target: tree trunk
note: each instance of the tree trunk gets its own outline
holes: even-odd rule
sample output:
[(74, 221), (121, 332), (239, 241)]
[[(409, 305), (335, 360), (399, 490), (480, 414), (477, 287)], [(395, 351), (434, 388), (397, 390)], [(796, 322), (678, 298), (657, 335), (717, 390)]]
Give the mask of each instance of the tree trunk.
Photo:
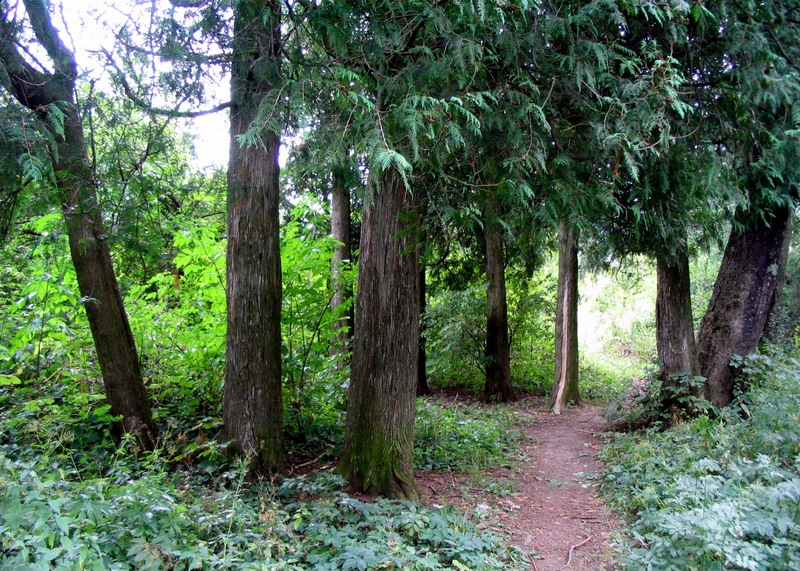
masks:
[(570, 225), (568, 219), (562, 219), (559, 226), (559, 249), (558, 282), (555, 334), (555, 381), (548, 405), (555, 414), (560, 414), (569, 402), (579, 403), (579, 385), (578, 320), (577, 316), (578, 302), (578, 230)]
[(745, 225), (744, 229), (731, 231), (708, 307), (699, 327), (698, 338), (698, 353), (702, 375), (706, 377), (705, 393), (707, 398), (718, 407), (727, 406), (733, 400), (736, 370), (729, 365), (734, 355), (745, 356), (755, 351), (761, 338), (773, 307), (778, 287), (783, 281), (789, 242), (791, 210), (781, 205), (773, 208), (765, 222), (761, 217), (748, 221), (743, 213), (737, 222)]
[[(6, 79), (0, 82), (21, 103), (33, 111), (38, 112), (57, 142), (58, 147), (53, 166), (67, 230), (71, 255), (103, 378), (105, 392), (113, 415), (122, 418), (113, 428), (116, 433), (133, 433), (144, 448), (153, 449), (158, 433), (151, 412), (133, 336), (115, 275), (99, 208), (95, 182), (89, 162), (81, 120), (75, 105), (74, 93), (77, 70), (73, 54), (66, 49), (52, 25), (46, 6), (41, 0), (26, 0), (25, 5), (37, 38), (52, 60), (56, 71), (52, 74), (38, 72), (27, 63), (13, 44), (7, 30), (0, 31), (0, 61), (5, 69)], [(65, 115), (63, 131), (49, 121), (46, 107), (56, 103)]]
[(505, 402), (514, 401), (516, 397), (513, 390), (510, 366), (510, 349), (505, 272), (505, 261), (503, 245), (502, 226), (497, 218), (498, 212), (497, 196), (491, 195), (487, 197), (484, 215), (485, 259), (487, 282), (487, 331), (485, 355), (486, 359), (486, 379), (483, 399), (488, 402), (500, 401)]
[(693, 328), (689, 265), (688, 255), (684, 250), (674, 255), (658, 255), (657, 260), (657, 289), (656, 312), (657, 350), (660, 363), (660, 376), (663, 388), (663, 405), (665, 410), (671, 410), (685, 408), (684, 403), (678, 402), (675, 397), (688, 391), (696, 392), (685, 385), (688, 376), (695, 377), (700, 373)]
[(248, 131), (264, 98), (280, 80), (279, 1), (242, 0), (236, 3), (232, 71), (231, 141), (228, 177), (227, 318), (226, 365), (223, 401), (223, 415), (226, 438), (233, 439), (236, 453), (249, 460), (251, 470), (264, 473), (277, 473), (283, 468), (280, 313), (281, 309), (281, 272), (279, 242), (279, 134), (265, 129), (258, 136), (258, 143), (253, 145), (240, 144), (238, 137)]
[[(344, 280), (342, 276), (342, 269), (352, 262), (351, 243), (351, 207), (349, 190), (346, 185), (346, 170), (339, 168), (334, 168), (331, 198), (331, 236), (340, 243), (334, 248), (332, 260), (332, 277), (331, 281), (333, 290), (330, 305), (331, 311), (335, 310), (352, 299), (352, 289)], [(352, 307), (333, 325), (337, 333), (331, 340), (331, 356), (336, 357), (336, 370), (342, 370), (347, 364), (345, 356), (349, 351), (349, 346), (352, 334), (352, 319), (353, 311)]]
[(424, 333), (425, 327), (422, 321), (427, 305), (426, 296), (426, 269), (424, 265), (420, 264), (418, 275), (419, 289), (420, 328), (417, 370), (417, 396), (421, 396), (428, 395), (430, 391), (428, 385), (427, 368), (426, 342)]
[(416, 500), (420, 497), (413, 475), (413, 452), (419, 330), (418, 255), (416, 244), (417, 221), (412, 194), (405, 189), (401, 176), (393, 167), (381, 175), (380, 187), (365, 203), (361, 239), (358, 283), (356, 299), (358, 327), (355, 335), (344, 450), (339, 466), (340, 471), (356, 491)]

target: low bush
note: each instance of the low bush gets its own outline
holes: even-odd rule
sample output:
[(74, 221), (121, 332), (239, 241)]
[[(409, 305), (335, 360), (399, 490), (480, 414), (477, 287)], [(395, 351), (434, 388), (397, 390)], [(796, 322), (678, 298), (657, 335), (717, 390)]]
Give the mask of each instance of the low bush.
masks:
[(625, 547), (623, 559), (632, 569), (739, 570), (790, 570), (800, 568), (800, 390), (797, 382), (800, 365), (793, 361), (778, 362), (763, 356), (746, 361), (743, 368), (751, 385), (750, 391), (734, 406), (714, 420), (705, 415), (662, 432), (653, 429), (640, 433), (617, 436), (604, 450), (603, 457), (609, 466), (602, 488), (614, 505), (631, 519), (631, 539)]

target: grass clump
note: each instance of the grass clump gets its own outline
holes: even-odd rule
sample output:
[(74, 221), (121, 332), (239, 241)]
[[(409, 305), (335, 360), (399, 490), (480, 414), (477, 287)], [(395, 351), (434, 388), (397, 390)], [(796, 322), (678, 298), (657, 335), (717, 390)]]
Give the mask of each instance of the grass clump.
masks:
[(739, 403), (716, 420), (705, 415), (662, 432), (654, 430), (619, 436), (604, 448), (603, 458), (609, 465), (602, 488), (614, 505), (630, 518), (632, 540), (624, 547), (623, 560), (632, 569), (660, 569), (774, 571), (800, 569), (800, 389), (796, 380), (800, 374), (800, 364), (794, 361), (780, 362), (762, 356), (746, 361), (744, 369), (752, 388)]

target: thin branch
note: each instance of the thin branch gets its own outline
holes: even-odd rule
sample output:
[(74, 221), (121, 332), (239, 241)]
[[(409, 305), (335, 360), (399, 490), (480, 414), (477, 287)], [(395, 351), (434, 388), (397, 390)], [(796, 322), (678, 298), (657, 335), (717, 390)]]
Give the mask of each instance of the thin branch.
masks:
[(155, 107), (141, 97), (136, 94), (128, 81), (126, 76), (113, 59), (112, 55), (105, 49), (101, 51), (106, 56), (108, 63), (116, 71), (115, 75), (121, 86), (127, 98), (138, 107), (152, 114), (165, 116), (173, 118), (194, 118), (215, 113), (231, 107), (232, 102), (228, 101), (207, 109), (191, 111), (183, 111), (176, 109), (171, 109)]

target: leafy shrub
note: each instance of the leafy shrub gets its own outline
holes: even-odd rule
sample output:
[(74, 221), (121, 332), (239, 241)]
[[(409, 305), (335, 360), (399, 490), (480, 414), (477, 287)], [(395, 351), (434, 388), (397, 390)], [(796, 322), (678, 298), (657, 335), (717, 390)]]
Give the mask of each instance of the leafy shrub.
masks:
[(632, 541), (627, 547), (625, 558), (632, 569), (699, 569), (787, 570), (800, 568), (800, 430), (800, 391), (796, 382), (800, 368), (796, 362), (779, 363), (762, 357), (747, 362), (745, 369), (752, 380), (752, 389), (741, 404), (750, 416), (744, 419), (735, 408), (716, 420), (703, 416), (663, 432), (650, 431), (617, 437), (604, 451), (604, 459), (609, 465), (602, 488), (615, 504), (632, 518)]
[(449, 403), (419, 399), (416, 426), (415, 462), (416, 468), (460, 471), (473, 469), (477, 470), (497, 465), (505, 461), (510, 452), (514, 450), (522, 435), (511, 427), (515, 419), (510, 412), (503, 408), (474, 406), (466, 407)]

